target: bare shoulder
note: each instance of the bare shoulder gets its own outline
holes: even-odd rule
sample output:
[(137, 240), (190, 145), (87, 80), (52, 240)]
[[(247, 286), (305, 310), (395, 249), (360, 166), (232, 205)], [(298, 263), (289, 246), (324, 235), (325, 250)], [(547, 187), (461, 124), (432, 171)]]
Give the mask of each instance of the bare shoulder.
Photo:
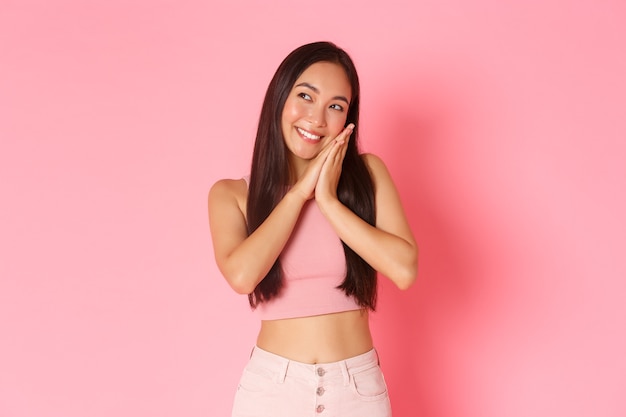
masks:
[(363, 158), (370, 172), (374, 186), (377, 211), (377, 225), (385, 230), (392, 231), (396, 234), (403, 237), (408, 241), (412, 240), (406, 221), (400, 197), (397, 188), (391, 175), (382, 159), (376, 155), (370, 154), (364, 154)]
[(248, 188), (245, 179), (220, 179), (214, 183), (209, 192), (208, 198), (209, 204), (209, 209), (213, 206), (231, 205), (236, 204), (244, 214), (247, 201)]
[(391, 180), (389, 172), (383, 160), (378, 156), (374, 154), (369, 153), (365, 153), (361, 155), (372, 176), (372, 180), (374, 181), (374, 185), (378, 183)]
[(383, 165), (384, 167), (384, 163), (382, 159), (378, 156), (374, 154), (370, 153), (364, 153), (360, 155), (369, 167), (371, 164), (376, 165)]
[(230, 194), (233, 196), (247, 196), (247, 186), (246, 182), (243, 178), (241, 179), (221, 179), (215, 182), (211, 188), (209, 195), (214, 194), (219, 196), (223, 196), (223, 194)]

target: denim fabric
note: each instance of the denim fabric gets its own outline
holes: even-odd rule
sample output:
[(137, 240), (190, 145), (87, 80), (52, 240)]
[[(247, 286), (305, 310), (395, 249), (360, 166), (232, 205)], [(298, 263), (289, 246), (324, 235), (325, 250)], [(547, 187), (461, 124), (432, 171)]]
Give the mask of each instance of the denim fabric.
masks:
[(374, 349), (366, 353), (338, 362), (322, 364), (306, 364), (290, 360), (255, 347), (249, 362), (244, 370), (235, 396), (232, 417), (391, 417), (391, 408), (386, 384)]

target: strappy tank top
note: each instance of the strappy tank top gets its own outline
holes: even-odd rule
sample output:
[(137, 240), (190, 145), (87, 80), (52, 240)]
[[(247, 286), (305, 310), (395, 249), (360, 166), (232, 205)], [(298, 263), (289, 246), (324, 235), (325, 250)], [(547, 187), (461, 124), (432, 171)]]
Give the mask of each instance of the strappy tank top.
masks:
[[(343, 290), (336, 288), (343, 282), (347, 270), (345, 256), (341, 241), (321, 212), (314, 199), (306, 201), (302, 209), (298, 220), (290, 237), (279, 258), (283, 274), (283, 286), (279, 295), (266, 302), (261, 303), (255, 310), (261, 320), (271, 320), (319, 315), (361, 309), (355, 299), (346, 295)], [(250, 177), (244, 177), (247, 184)]]

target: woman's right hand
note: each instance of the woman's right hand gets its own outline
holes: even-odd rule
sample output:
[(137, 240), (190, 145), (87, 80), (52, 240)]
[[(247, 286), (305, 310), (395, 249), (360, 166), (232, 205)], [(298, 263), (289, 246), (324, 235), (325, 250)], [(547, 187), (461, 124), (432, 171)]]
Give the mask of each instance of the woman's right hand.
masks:
[(317, 156), (310, 161), (303, 174), (294, 185), (289, 192), (295, 193), (306, 200), (312, 199), (315, 194), (315, 189), (323, 166), (327, 158), (334, 146), (338, 146), (337, 138), (332, 138), (324, 147)]
[[(354, 124), (351, 123), (340, 132), (335, 137), (331, 138), (318, 155), (310, 161), (303, 174), (289, 192), (293, 192), (307, 200), (314, 198), (317, 185), (325, 163), (334, 148), (342, 146), (349, 138), (354, 128)], [(344, 150), (341, 156), (341, 163), (343, 160)]]

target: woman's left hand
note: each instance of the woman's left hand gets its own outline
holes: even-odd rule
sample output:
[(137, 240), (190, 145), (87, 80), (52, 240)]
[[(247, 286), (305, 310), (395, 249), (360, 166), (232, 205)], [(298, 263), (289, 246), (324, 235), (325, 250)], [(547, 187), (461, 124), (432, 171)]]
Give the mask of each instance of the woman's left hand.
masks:
[(315, 189), (315, 198), (319, 205), (329, 201), (337, 199), (337, 189), (342, 169), (343, 162), (346, 152), (350, 136), (354, 128), (354, 124), (349, 124), (334, 140), (333, 146), (328, 155), (322, 167)]

